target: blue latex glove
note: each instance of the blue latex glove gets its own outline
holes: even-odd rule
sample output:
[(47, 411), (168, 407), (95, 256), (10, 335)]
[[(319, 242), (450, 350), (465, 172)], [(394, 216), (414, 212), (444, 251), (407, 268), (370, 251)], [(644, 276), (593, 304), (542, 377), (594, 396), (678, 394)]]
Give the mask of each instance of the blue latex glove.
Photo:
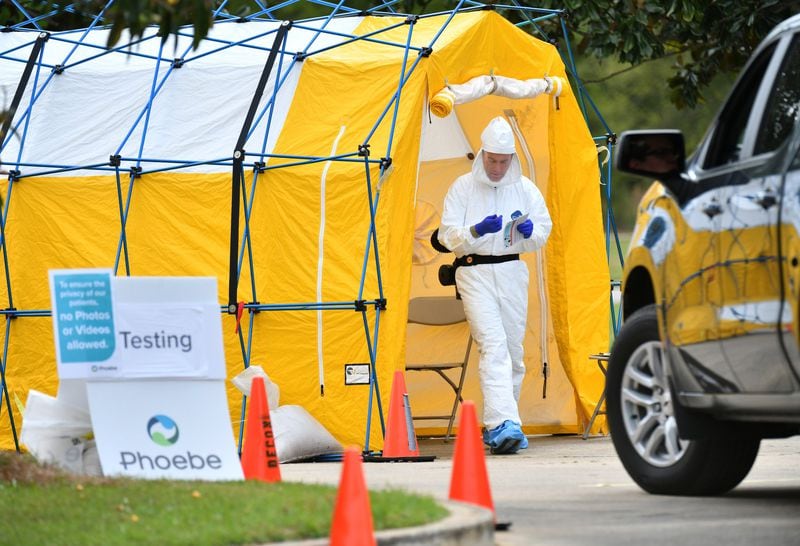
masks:
[(499, 231), (502, 227), (502, 215), (493, 214), (485, 218), (480, 222), (473, 226), (478, 236), (482, 236), (488, 233), (494, 233)]
[(527, 239), (531, 236), (533, 229), (533, 224), (531, 220), (527, 219), (522, 223), (517, 226), (517, 230)]

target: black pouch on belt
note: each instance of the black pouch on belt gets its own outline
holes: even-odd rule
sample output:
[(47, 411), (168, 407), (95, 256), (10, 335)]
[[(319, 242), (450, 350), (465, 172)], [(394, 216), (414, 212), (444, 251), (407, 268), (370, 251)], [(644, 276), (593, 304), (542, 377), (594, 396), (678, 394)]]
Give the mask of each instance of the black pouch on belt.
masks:
[(456, 259), (454, 263), (455, 267), (462, 267), (486, 264), (491, 264), (500, 263), (517, 260), (519, 259), (519, 254), (512, 254), (496, 256), (491, 255), (487, 255), (469, 254)]

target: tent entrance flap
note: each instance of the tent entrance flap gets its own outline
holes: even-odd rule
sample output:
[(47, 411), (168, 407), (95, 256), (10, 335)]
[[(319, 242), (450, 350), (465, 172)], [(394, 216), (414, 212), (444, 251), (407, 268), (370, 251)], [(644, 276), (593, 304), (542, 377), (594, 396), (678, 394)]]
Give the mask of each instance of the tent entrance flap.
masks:
[[(490, 92), (500, 87), (488, 76), (474, 78), (467, 87), (450, 86), (444, 87), (445, 101), (452, 100), (452, 108), (439, 110), (444, 116), (426, 117), (423, 123), (421, 160), (417, 198), (417, 233), (415, 254), (433, 256), (427, 260), (416, 260), (412, 273), (412, 296), (453, 294), (453, 288), (439, 285), (436, 273), (439, 267), (453, 261), (453, 254), (437, 254), (429, 242), (430, 233), (437, 227), (445, 194), (454, 179), (470, 170), (474, 151), (480, 148), (480, 133), (489, 119), (501, 114), (508, 120), (514, 132), (525, 173), (546, 196), (552, 179), (551, 156), (552, 137), (551, 124), (555, 108), (554, 97), (563, 94), (563, 80), (556, 78), (532, 80), (530, 84), (516, 81), (524, 91), (518, 94)], [(526, 377), (520, 402), (520, 410), (527, 433), (547, 433), (567, 430), (579, 432), (580, 413), (574, 395), (568, 354), (562, 358), (548, 298), (548, 256), (543, 250), (525, 257), (530, 269), (529, 315), (525, 346)], [(436, 359), (439, 353), (431, 354), (433, 344), (441, 344), (443, 354), (458, 344), (459, 337), (433, 340), (434, 334), (418, 326), (409, 330), (407, 341), (407, 361), (424, 357)], [(433, 410), (436, 406), (427, 402), (448, 395), (443, 388), (420, 381), (411, 374), (408, 387), (423, 402), (414, 401), (415, 411), (423, 413)], [(464, 389), (465, 397), (480, 400), (481, 396), (477, 373), (470, 373)], [(423, 435), (445, 435), (448, 423), (444, 421), (416, 429)], [(437, 99), (438, 92), (431, 102), (431, 112)], [(494, 77), (503, 84), (510, 80)], [(477, 370), (477, 360), (470, 369)]]

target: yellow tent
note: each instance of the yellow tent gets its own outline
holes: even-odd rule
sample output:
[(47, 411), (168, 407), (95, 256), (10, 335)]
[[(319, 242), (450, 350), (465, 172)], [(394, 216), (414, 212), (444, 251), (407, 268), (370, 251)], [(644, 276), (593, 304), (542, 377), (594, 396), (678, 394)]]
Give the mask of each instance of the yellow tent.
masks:
[[(403, 369), (407, 354), (421, 350), (431, 357), (463, 346), (465, 329), (434, 338), (422, 328), (406, 333), (407, 303), (414, 295), (454, 293), (437, 282), (438, 265), (453, 260), (426, 247), (450, 182), (470, 168), (469, 151), (478, 151), (480, 130), (497, 114), (513, 117), (530, 152), (529, 173), (545, 196), (554, 224), (538, 273), (537, 256), (527, 256), (531, 273), (530, 308), (521, 412), (527, 433), (556, 433), (581, 431), (603, 390), (603, 377), (587, 355), (609, 348), (609, 277), (604, 248), (596, 149), (572, 92), (516, 100), (493, 95), (460, 105), (443, 121), (431, 115), (428, 101), (445, 86), (488, 74), (521, 80), (551, 76), (567, 78), (556, 48), (525, 33), (491, 10), (430, 17), (354, 16), (282, 27), (280, 22), (217, 23), (197, 51), (188, 47), (189, 37), (161, 47), (158, 40), (146, 40), (132, 52), (105, 53), (50, 38), (38, 67), (63, 66), (63, 71), (34, 70), (14, 122), (25, 138), (10, 137), (0, 152), (12, 176), (3, 184), (5, 276), (0, 292), (5, 305), (7, 352), (3, 360), (10, 400), (24, 402), (30, 388), (54, 394), (57, 386), (47, 274), (53, 268), (115, 267), (118, 275), (216, 276), (222, 309), (229, 303), (232, 161), (235, 144), (276, 34), (286, 28), (285, 43), (271, 70), (245, 146), (245, 175), (241, 190), (238, 257), (241, 268), (235, 300), (247, 302), (238, 332), (236, 314), (224, 314), (223, 329), (229, 378), (248, 364), (261, 365), (281, 390), (281, 404), (301, 404), (343, 443), (382, 447), (376, 391), (366, 385), (344, 385), (345, 364), (374, 362), (382, 412), (387, 413), (393, 371)], [(442, 407), (445, 383), (406, 376), (414, 413)], [(26, 61), (36, 36), (30, 32), (0, 33), (0, 49)], [(25, 65), (0, 58), (0, 85), (11, 100)], [(476, 362), (473, 358), (464, 396), (480, 402)], [(0, 417), (0, 448), (14, 447), (6, 407)], [(229, 400), (234, 427), (240, 423), (241, 395), (231, 386)], [(94, 30), (82, 38), (82, 44), (105, 44), (107, 30)], [(542, 358), (551, 369), (546, 398), (542, 397)], [(446, 423), (433, 423), (417, 433), (442, 432)], [(12, 403), (14, 422), (19, 430), (21, 416)]]

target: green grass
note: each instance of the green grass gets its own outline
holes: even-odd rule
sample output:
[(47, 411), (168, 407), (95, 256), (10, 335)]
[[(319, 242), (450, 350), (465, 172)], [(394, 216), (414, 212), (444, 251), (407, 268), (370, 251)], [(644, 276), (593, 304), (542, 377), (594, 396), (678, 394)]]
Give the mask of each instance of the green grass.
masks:
[[(75, 478), (51, 475), (18, 481), (7, 473), (0, 473), (0, 544), (23, 544), (27, 546), (57, 544), (103, 545), (107, 546), (136, 544), (193, 545), (251, 544), (328, 536), (337, 492), (336, 487), (295, 483), (227, 482), (184, 482), (117, 479), (75, 481)], [(375, 530), (414, 526), (442, 519), (448, 512), (433, 499), (397, 490), (369, 492)], [(5, 458), (10, 456), (0, 454), (0, 471)]]

